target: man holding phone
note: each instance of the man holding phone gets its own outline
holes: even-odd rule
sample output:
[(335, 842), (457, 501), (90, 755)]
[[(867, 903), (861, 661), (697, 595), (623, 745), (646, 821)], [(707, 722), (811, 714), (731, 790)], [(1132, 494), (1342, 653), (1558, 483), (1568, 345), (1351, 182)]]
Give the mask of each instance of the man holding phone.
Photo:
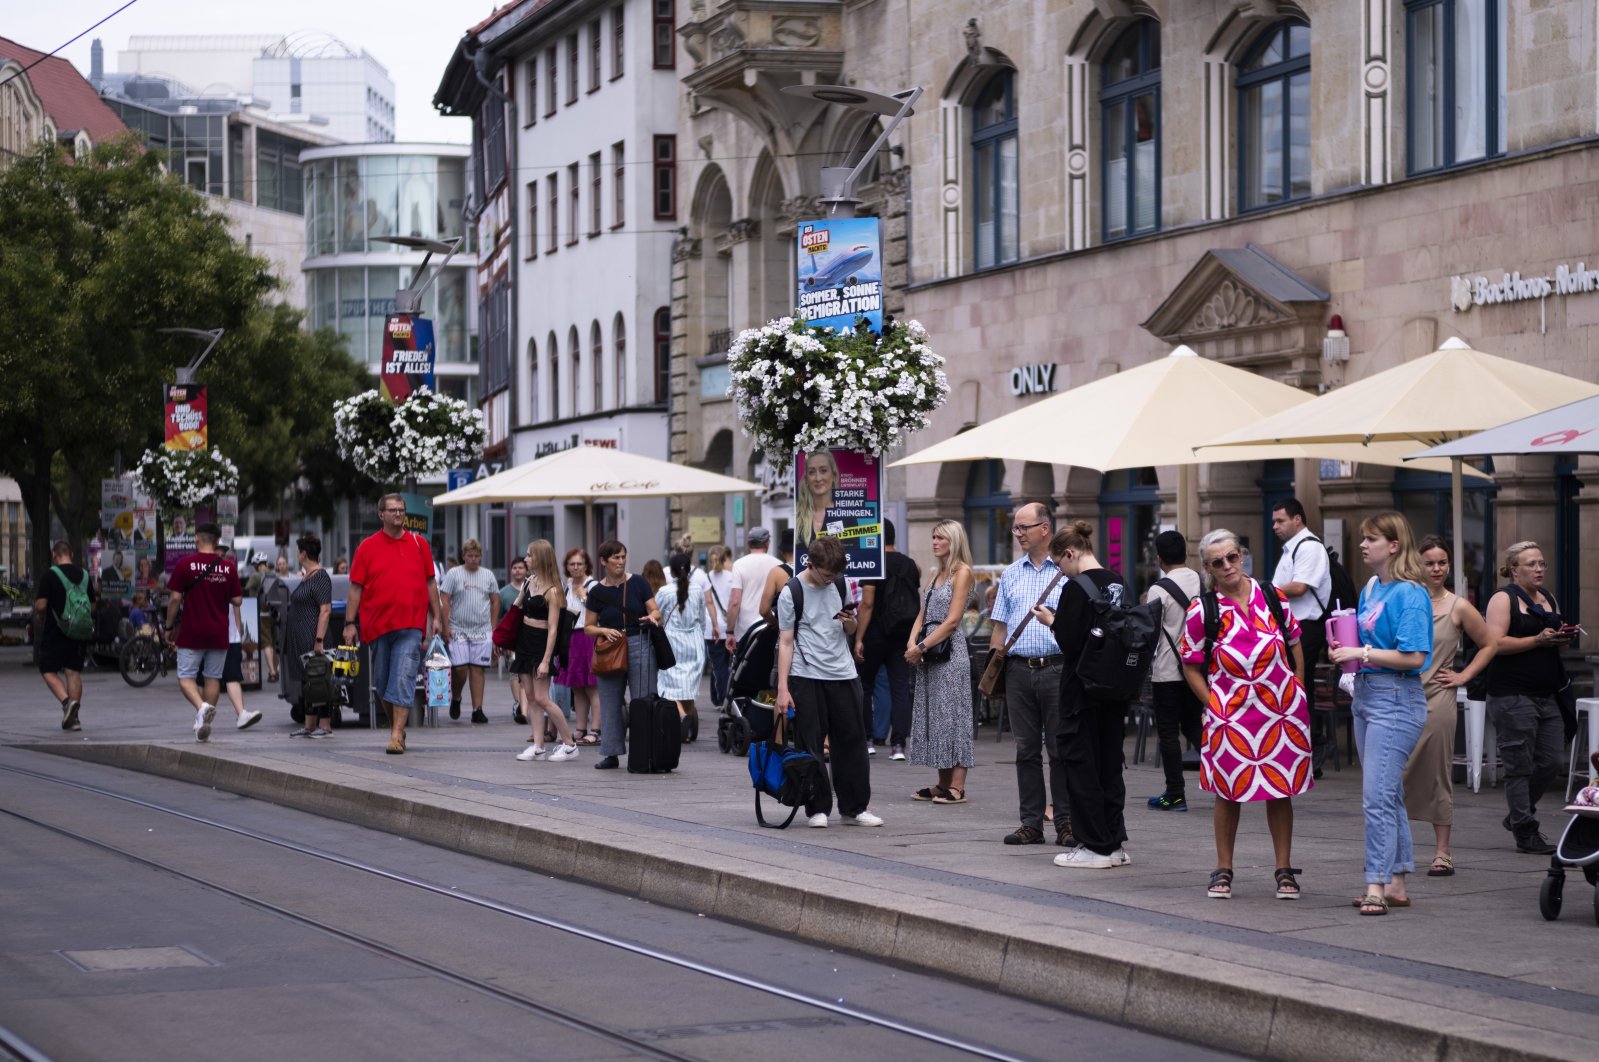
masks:
[[(776, 606), (779, 632), (777, 712), (790, 712), (796, 748), (822, 759), (825, 742), (830, 756), (832, 790), (836, 790), (843, 824), (880, 827), (884, 821), (869, 810), (870, 782), (862, 708), (863, 698), (851, 646), (856, 624), (854, 604), (842, 596), (837, 585), (846, 565), (844, 548), (836, 538), (819, 535), (810, 545), (808, 567), (792, 579), (778, 595)], [(826, 828), (833, 804), (833, 791), (819, 792), (805, 810), (812, 828)]]

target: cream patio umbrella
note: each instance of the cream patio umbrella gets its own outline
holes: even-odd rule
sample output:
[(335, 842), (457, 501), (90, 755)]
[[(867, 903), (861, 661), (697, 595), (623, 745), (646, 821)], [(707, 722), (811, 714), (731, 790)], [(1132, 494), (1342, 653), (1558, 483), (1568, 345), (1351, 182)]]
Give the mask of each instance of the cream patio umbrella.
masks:
[(434, 506), (508, 502), (582, 500), (585, 507), (585, 540), (591, 544), (594, 536), (594, 502), (625, 498), (754, 492), (762, 489), (758, 484), (668, 461), (611, 448), (588, 446), (576, 446), (476, 481), (434, 498)]
[[(1032, 461), (1089, 468), (1099, 471), (1166, 465), (1178, 466), (1182, 482), (1178, 492), (1179, 526), (1191, 532), (1185, 517), (1188, 468), (1201, 463), (1279, 459), (1325, 459), (1357, 461), (1402, 467), (1414, 447), (1406, 442), (1365, 447), (1348, 443), (1309, 445), (1270, 443), (1196, 457), (1194, 447), (1226, 425), (1242, 427), (1274, 413), (1288, 414), (1314, 400), (1314, 396), (1251, 372), (1199, 356), (1187, 346), (1178, 346), (1167, 356), (1063, 392), (983, 424), (893, 462), (894, 466), (991, 459)], [(1421, 466), (1446, 471), (1448, 463), (1440, 460)]]
[[(1356, 449), (1397, 445), (1414, 455), (1416, 443), (1434, 445), (1599, 393), (1599, 385), (1472, 349), (1457, 336), (1426, 356), (1341, 387), (1303, 405), (1205, 440), (1198, 451), (1209, 458), (1219, 457), (1235, 446), (1246, 451), (1266, 442), (1312, 446), (1353, 444)], [(1452, 518), (1457, 535), (1462, 525), (1462, 456), (1451, 456)], [(1464, 597), (1464, 569), (1456, 566), (1456, 592)]]

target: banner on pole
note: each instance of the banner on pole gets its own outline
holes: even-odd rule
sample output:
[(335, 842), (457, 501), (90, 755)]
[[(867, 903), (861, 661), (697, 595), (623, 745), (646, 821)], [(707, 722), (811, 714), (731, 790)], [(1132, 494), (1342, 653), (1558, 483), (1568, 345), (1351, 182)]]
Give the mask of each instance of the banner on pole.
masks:
[(879, 221), (876, 217), (803, 221), (798, 224), (796, 312), (814, 326), (831, 328), (840, 333), (853, 333), (858, 319), (865, 317), (872, 331), (881, 332), (883, 325), (881, 242)]
[(882, 465), (877, 455), (835, 449), (796, 455), (795, 482), (795, 570), (805, 567), (809, 544), (818, 533), (839, 538), (846, 555), (846, 576), (853, 579), (880, 579), (885, 573), (882, 515)]
[(403, 402), (422, 386), (435, 391), (435, 361), (436, 351), (432, 321), (417, 315), (405, 314), (389, 314), (386, 319), (383, 336), (380, 387), (385, 398), (396, 404)]
[(165, 449), (172, 451), (205, 450), (208, 446), (206, 387), (200, 385), (188, 384), (170, 384), (165, 386), (164, 414), (165, 432)]

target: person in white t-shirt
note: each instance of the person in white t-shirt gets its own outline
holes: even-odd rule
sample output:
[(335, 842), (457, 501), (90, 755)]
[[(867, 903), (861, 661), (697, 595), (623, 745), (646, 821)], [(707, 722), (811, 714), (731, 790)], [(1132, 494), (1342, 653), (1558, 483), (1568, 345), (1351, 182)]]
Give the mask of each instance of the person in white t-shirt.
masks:
[(1201, 595), (1202, 585), (1199, 573), (1187, 566), (1187, 545), (1184, 536), (1172, 529), (1158, 534), (1154, 545), (1163, 576), (1146, 592), (1145, 601), (1160, 603), (1162, 630), (1152, 668), (1151, 685), (1159, 754), (1165, 777), (1165, 791), (1147, 800), (1149, 808), (1166, 811), (1188, 811), (1182, 767), (1183, 739), (1196, 749), (1201, 744), (1203, 705), (1185, 680), (1178, 649), (1189, 604)]
[(760, 618), (761, 597), (769, 573), (780, 564), (769, 552), (772, 534), (765, 527), (755, 527), (750, 530), (746, 538), (750, 551), (733, 565), (728, 611), (734, 618), (733, 629), (727, 634), (726, 645), (729, 652), (736, 650), (738, 641)]
[(442, 635), (448, 647), (451, 660), (453, 685), (450, 712), (450, 719), (460, 719), (462, 688), (469, 682), (473, 706), (472, 723), (488, 723), (483, 706), (485, 670), (492, 662), (492, 631), (498, 622), (501, 602), (499, 582), (492, 571), (481, 566), (482, 546), (475, 540), (469, 540), (462, 545), (462, 564), (448, 570), (439, 586), (442, 611)]
[(732, 632), (731, 614), (728, 610), (733, 584), (733, 562), (731, 550), (727, 546), (719, 544), (710, 548), (706, 567), (708, 588), (705, 595), (709, 620), (707, 654), (711, 679), (711, 698), (713, 705), (720, 707), (726, 696), (730, 679), (731, 656), (727, 649), (727, 638)]
[[(1282, 590), (1294, 618), (1299, 621), (1307, 691), (1310, 695), (1313, 775), (1319, 777), (1333, 739), (1327, 714), (1315, 710), (1315, 668), (1325, 657), (1326, 641), (1324, 617), (1333, 607), (1330, 555), (1326, 545), (1307, 528), (1304, 508), (1296, 498), (1289, 497), (1275, 503), (1271, 514), (1274, 534), (1282, 544), (1282, 554), (1272, 576), (1272, 584)], [(1341, 607), (1355, 608), (1356, 602), (1344, 602)]]

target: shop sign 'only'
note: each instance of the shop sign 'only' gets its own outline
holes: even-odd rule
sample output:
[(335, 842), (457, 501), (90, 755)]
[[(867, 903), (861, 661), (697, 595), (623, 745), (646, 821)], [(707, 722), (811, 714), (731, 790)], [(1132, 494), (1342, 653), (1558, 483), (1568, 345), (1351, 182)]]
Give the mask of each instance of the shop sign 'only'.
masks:
[(1056, 364), (1034, 364), (1016, 367), (1009, 371), (1009, 383), (1011, 394), (1018, 396), (1051, 393), (1055, 391)]
[(1547, 298), (1552, 295), (1572, 295), (1599, 291), (1599, 269), (1588, 270), (1585, 262), (1578, 262), (1574, 268), (1564, 263), (1557, 267), (1552, 276), (1537, 276), (1523, 277), (1519, 271), (1504, 273), (1497, 282), (1486, 276), (1457, 275), (1451, 278), (1451, 305), (1456, 312), (1466, 312), (1472, 307)]

